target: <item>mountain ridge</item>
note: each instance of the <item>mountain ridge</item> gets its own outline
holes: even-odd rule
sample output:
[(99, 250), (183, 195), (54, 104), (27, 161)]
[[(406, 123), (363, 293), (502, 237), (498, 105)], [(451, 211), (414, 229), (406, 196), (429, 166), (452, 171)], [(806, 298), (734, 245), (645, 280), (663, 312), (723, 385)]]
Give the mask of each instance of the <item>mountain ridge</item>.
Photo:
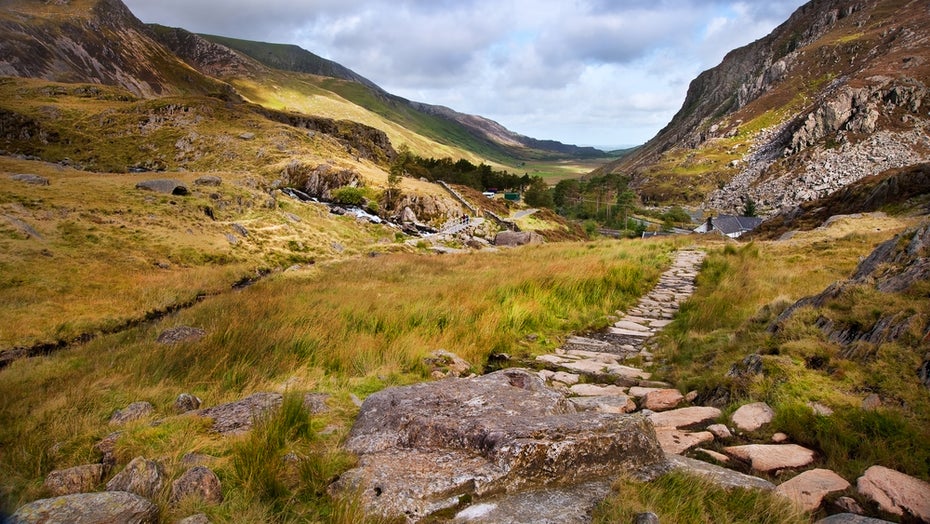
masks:
[(887, 0), (880, 2), (847, 2), (835, 0), (814, 0), (802, 6), (768, 36), (729, 53), (719, 65), (701, 74), (692, 82), (682, 107), (665, 128), (637, 152), (605, 166), (599, 171), (632, 174), (634, 186), (646, 201), (698, 205), (711, 212), (737, 212), (750, 200), (766, 215), (793, 208), (803, 202), (820, 198), (866, 176), (927, 161), (930, 154), (924, 140), (930, 121), (920, 108), (930, 104), (930, 33), (930, 10), (918, 2)]

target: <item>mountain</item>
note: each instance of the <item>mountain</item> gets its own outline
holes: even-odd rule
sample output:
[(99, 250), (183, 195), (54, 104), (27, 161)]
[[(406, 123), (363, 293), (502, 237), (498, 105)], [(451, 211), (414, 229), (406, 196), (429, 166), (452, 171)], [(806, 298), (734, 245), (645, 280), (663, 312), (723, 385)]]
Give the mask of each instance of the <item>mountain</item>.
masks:
[[(406, 118), (407, 106), (421, 117), (436, 117), (461, 126), (473, 137), (487, 145), (503, 150), (504, 155), (524, 159), (559, 157), (586, 158), (602, 158), (607, 155), (598, 149), (565, 144), (552, 140), (539, 140), (512, 132), (497, 122), (480, 116), (461, 113), (447, 107), (411, 101), (387, 92), (370, 80), (339, 64), (316, 55), (297, 46), (249, 41), (219, 36), (201, 34), (202, 38), (248, 56), (269, 67), (276, 69), (344, 80), (366, 87), (369, 92), (362, 97), (346, 91), (341, 93), (368, 109), (377, 111), (384, 104), (394, 106), (397, 115), (385, 114), (398, 123), (408, 123), (410, 119)], [(441, 133), (432, 133), (428, 125), (423, 131), (432, 138), (449, 141), (449, 137)], [(468, 143), (456, 143), (467, 147)]]
[(606, 166), (601, 171), (631, 174), (642, 198), (647, 202), (700, 204), (708, 210), (735, 212), (751, 199), (764, 214), (790, 209), (803, 202), (823, 197), (859, 179), (885, 171), (930, 160), (930, 144), (927, 140), (930, 70), (930, 11), (925, 2), (902, 0), (860, 1), (814, 0), (799, 8), (789, 19), (764, 38), (729, 53), (718, 66), (701, 74), (691, 83), (685, 101), (670, 123), (639, 150)]
[(137, 96), (150, 97), (186, 94), (203, 94), (232, 91), (224, 83), (199, 73), (168, 51), (154, 39), (150, 30), (136, 18), (120, 0), (82, 0), (50, 2), (7, 1), (2, 2), (0, 16), (0, 75), (43, 79), (62, 82), (83, 82), (121, 86)]
[(120, 86), (136, 96), (149, 99), (177, 96), (214, 96), (230, 102), (241, 98), (274, 110), (298, 112), (314, 117), (358, 122), (382, 130), (393, 144), (407, 143), (414, 151), (426, 156), (465, 158), (473, 162), (491, 162), (515, 167), (525, 160), (605, 157), (601, 151), (524, 137), (484, 118), (410, 101), (390, 94), (371, 81), (341, 65), (322, 58), (296, 46), (253, 42), (211, 35), (195, 35), (182, 29), (142, 24), (120, 0), (73, 0), (42, 3), (22, 0), (4, 0), (0, 20), (0, 75), (43, 79), (57, 82), (98, 84)]

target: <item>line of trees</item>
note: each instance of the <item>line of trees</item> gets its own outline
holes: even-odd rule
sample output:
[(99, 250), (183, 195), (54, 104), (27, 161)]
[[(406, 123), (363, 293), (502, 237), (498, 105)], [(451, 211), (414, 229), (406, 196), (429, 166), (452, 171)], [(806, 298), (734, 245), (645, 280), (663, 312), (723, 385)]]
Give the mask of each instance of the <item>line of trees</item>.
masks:
[(492, 189), (503, 191), (523, 191), (530, 187), (534, 181), (527, 173), (521, 176), (504, 171), (495, 170), (490, 166), (483, 163), (476, 165), (465, 159), (454, 160), (448, 157), (442, 158), (423, 158), (410, 151), (405, 143), (398, 148), (397, 155), (391, 165), (390, 172), (392, 176), (399, 176), (404, 175), (416, 178), (422, 178), (434, 182), (440, 180), (450, 183), (468, 186), (481, 191)]

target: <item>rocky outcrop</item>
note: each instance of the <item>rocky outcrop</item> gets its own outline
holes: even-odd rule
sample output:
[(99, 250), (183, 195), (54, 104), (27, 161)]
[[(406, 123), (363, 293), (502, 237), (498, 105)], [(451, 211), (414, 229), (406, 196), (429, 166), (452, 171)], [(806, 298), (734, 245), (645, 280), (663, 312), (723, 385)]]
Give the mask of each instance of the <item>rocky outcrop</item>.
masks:
[(110, 492), (76, 494), (34, 501), (18, 509), (9, 519), (9, 524), (33, 524), (56, 523), (85, 524), (156, 524), (158, 520), (158, 508), (152, 502), (132, 493), (114, 491)]
[(345, 187), (360, 187), (364, 185), (361, 175), (356, 171), (344, 169), (338, 169), (329, 164), (322, 164), (315, 166), (308, 165), (300, 161), (293, 160), (284, 168), (283, 177), (286, 185), (297, 188), (308, 195), (328, 202), (333, 200), (333, 190)]
[[(879, 245), (869, 256), (862, 260), (849, 280), (834, 283), (818, 295), (803, 298), (786, 309), (769, 327), (770, 332), (779, 333), (785, 323), (800, 309), (806, 307), (817, 308), (821, 313), (813, 324), (822, 330), (827, 338), (842, 347), (840, 354), (843, 358), (854, 359), (861, 353), (868, 355), (882, 345), (895, 342), (904, 343), (909, 347), (922, 348), (928, 337), (915, 336), (915, 332), (929, 332), (916, 313), (908, 311), (884, 311), (867, 324), (858, 319), (848, 320), (841, 316), (834, 315), (827, 306), (841, 300), (861, 286), (869, 286), (883, 293), (902, 293), (930, 280), (930, 224), (925, 224), (917, 228), (910, 229)], [(920, 380), (921, 367), (914, 372)]]
[(471, 379), (448, 379), (433, 383), (384, 390), (366, 399), (345, 446), (360, 456), (359, 466), (341, 477), (338, 488), (340, 492), (359, 492), (363, 504), (371, 511), (415, 521), (441, 509), (457, 506), (463, 496), (480, 499), (495, 493), (514, 493), (545, 485), (572, 484), (605, 477), (624, 470), (633, 475), (649, 476), (664, 468), (664, 459), (649, 423), (642, 417), (589, 413), (579, 414), (564, 396), (548, 388), (536, 374), (520, 369), (510, 369)]

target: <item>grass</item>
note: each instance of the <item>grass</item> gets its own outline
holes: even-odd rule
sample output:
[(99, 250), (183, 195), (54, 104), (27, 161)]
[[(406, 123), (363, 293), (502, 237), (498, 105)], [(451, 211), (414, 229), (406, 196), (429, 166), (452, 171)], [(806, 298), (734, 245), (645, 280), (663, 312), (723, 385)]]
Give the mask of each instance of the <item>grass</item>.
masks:
[[(627, 307), (655, 282), (675, 244), (667, 242), (599, 242), (533, 246), (518, 250), (451, 257), (404, 254), (321, 263), (300, 271), (279, 273), (242, 290), (214, 296), (162, 320), (99, 338), (49, 356), (16, 361), (0, 373), (0, 425), (2, 508), (7, 511), (43, 495), (41, 482), (50, 470), (96, 461), (92, 445), (113, 430), (105, 424), (111, 413), (133, 401), (147, 400), (157, 407), (154, 417), (125, 426), (116, 450), (120, 465), (139, 455), (161, 460), (171, 480), (184, 472), (181, 457), (190, 452), (214, 456), (211, 466), (222, 479), (227, 500), (212, 509), (167, 505), (164, 493), (159, 500), (163, 518), (177, 518), (197, 508), (218, 520), (283, 522), (309, 520), (351, 521), (359, 516), (351, 500), (332, 501), (323, 489), (334, 475), (351, 466), (351, 460), (338, 451), (356, 410), (349, 395), (362, 397), (388, 386), (421, 381), (428, 375), (421, 358), (441, 347), (468, 359), (478, 371), (492, 351), (526, 356), (552, 349), (568, 332), (606, 324), (615, 310)], [(219, 438), (197, 418), (174, 415), (170, 406), (180, 392), (194, 393), (209, 406), (268, 390), (287, 392), (320, 391), (330, 393), (332, 411), (307, 420), (287, 399), (284, 409), (246, 437)], [(201, 326), (208, 334), (199, 341), (166, 346), (154, 342), (160, 330), (177, 325)], [(292, 452), (303, 458), (294, 467), (276, 459)]]
[(617, 482), (613, 487), (614, 494), (596, 510), (593, 521), (598, 524), (622, 522), (635, 522), (636, 514), (650, 512), (657, 514), (659, 522), (681, 524), (702, 524), (714, 522), (767, 524), (799, 524), (811, 522), (805, 515), (800, 514), (792, 508), (787, 500), (768, 492), (748, 489), (723, 489), (697, 477), (678, 472), (671, 472), (650, 483), (645, 483), (624, 479)]

